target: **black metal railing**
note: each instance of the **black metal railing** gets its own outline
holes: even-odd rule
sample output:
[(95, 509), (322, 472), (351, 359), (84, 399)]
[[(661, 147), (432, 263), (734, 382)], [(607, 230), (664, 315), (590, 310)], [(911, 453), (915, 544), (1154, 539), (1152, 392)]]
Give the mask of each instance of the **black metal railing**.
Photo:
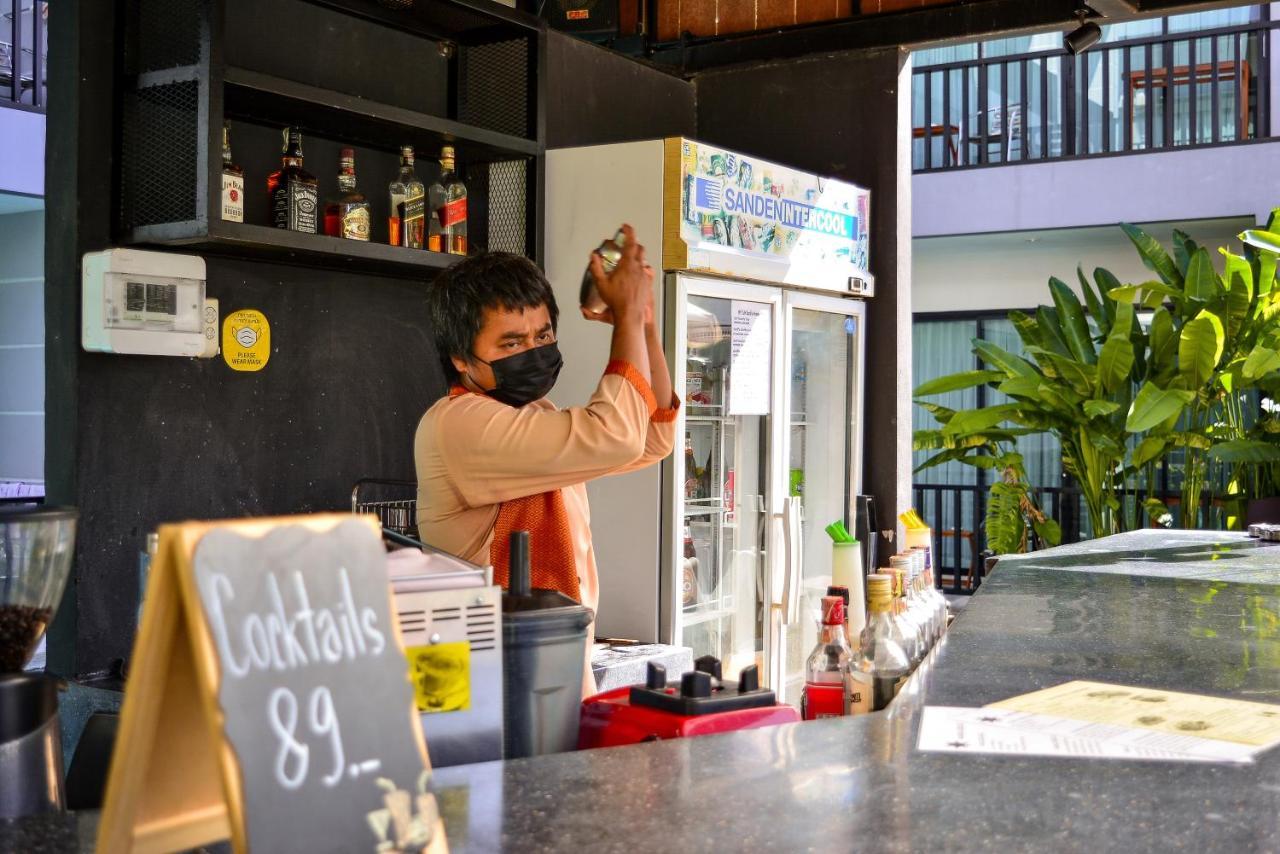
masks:
[[(930, 524), (934, 535), (933, 550), (936, 584), (948, 593), (969, 594), (975, 592), (982, 582), (988, 546), (985, 528), (987, 486), (980, 484), (917, 484), (913, 485), (915, 507)], [(1030, 490), (1040, 510), (1060, 525), (1063, 543), (1075, 543), (1093, 536), (1081, 492), (1076, 485), (1041, 487)], [(1179, 494), (1168, 486), (1168, 465), (1162, 466), (1161, 489), (1156, 491), (1129, 489), (1119, 493), (1127, 518), (1135, 519), (1139, 527), (1153, 525), (1143, 506), (1148, 497), (1158, 497), (1174, 514), (1178, 512)], [(1201, 498), (1200, 511), (1203, 527), (1220, 528), (1225, 526), (1225, 509), (1215, 502), (1211, 490), (1204, 490)], [(1031, 533), (1029, 551), (1043, 547)]]
[(1264, 3), (1261, 21), (1238, 26), (1101, 43), (1080, 56), (1070, 56), (1063, 49), (962, 61), (925, 67), (913, 72), (913, 167), (917, 172), (1239, 142), (1270, 135), (1270, 33), (1279, 23), (1268, 20)]
[(47, 100), (47, 27), (48, 3), (41, 0), (0, 0), (0, 68), (0, 107), (16, 107), (44, 112)]

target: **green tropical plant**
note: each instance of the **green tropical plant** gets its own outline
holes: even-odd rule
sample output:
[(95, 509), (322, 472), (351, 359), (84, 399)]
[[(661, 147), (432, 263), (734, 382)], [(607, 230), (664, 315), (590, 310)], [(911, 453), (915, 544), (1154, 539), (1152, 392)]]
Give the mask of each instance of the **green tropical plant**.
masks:
[(1241, 519), (1244, 501), (1275, 489), (1280, 446), (1274, 439), (1274, 417), (1257, 418), (1245, 406), (1254, 391), (1274, 400), (1280, 388), (1280, 289), (1276, 285), (1276, 263), (1280, 241), (1280, 211), (1274, 211), (1265, 230), (1246, 231), (1239, 236), (1246, 249), (1243, 257), (1222, 248), (1223, 273), (1216, 273), (1209, 252), (1181, 232), (1175, 230), (1173, 258), (1158, 242), (1134, 226), (1122, 226), (1147, 266), (1160, 280), (1113, 290), (1112, 299), (1134, 300), (1155, 310), (1150, 327), (1151, 361), (1139, 399), (1146, 391), (1148, 401), (1165, 407), (1131, 413), (1127, 426), (1133, 433), (1146, 432), (1144, 455), (1156, 461), (1177, 446), (1186, 450), (1179, 513), (1182, 527), (1196, 527), (1210, 459), (1233, 466), (1226, 499), (1233, 520)]
[(1094, 532), (1102, 533), (1122, 531), (1120, 490), (1126, 454), (1126, 417), (1133, 402), (1133, 376), (1145, 347), (1145, 337), (1131, 303), (1107, 298), (1119, 284), (1106, 270), (1096, 270), (1093, 286), (1080, 270), (1081, 285), (1099, 334), (1090, 328), (1084, 305), (1064, 282), (1052, 277), (1049, 282), (1053, 306), (1040, 306), (1033, 316), (1015, 310), (1009, 316), (1028, 356), (1014, 355), (990, 342), (974, 338), (974, 351), (989, 370), (965, 372), (924, 384), (915, 390), (917, 398), (987, 383), (1010, 398), (1010, 402), (958, 413), (918, 399), (942, 426), (940, 430), (917, 432), (916, 447), (937, 452), (918, 469), (953, 461), (986, 468), (1008, 469), (1002, 447), (1029, 433), (1051, 432), (1061, 442), (1064, 468), (1079, 481)]
[[(1083, 303), (1062, 280), (1049, 279), (1052, 306), (1008, 314), (1027, 355), (1015, 355), (990, 342), (973, 339), (974, 352), (985, 367), (928, 381), (915, 390), (916, 402), (932, 414), (940, 429), (916, 431), (915, 448), (934, 452), (916, 471), (952, 461), (1001, 472), (988, 501), (988, 539), (1002, 547), (1026, 546), (1025, 532), (1046, 527), (1030, 496), (1016, 443), (1021, 435), (1051, 432), (1061, 443), (1064, 469), (1079, 482), (1095, 537), (1121, 531), (1138, 524), (1138, 508), (1120, 500), (1125, 486), (1143, 484), (1152, 495), (1158, 463), (1178, 448), (1186, 455), (1180, 510), (1182, 526), (1195, 528), (1210, 459), (1234, 467), (1227, 499), (1235, 504), (1280, 491), (1280, 390), (1280, 286), (1275, 277), (1280, 244), (1280, 208), (1265, 229), (1242, 233), (1243, 257), (1222, 249), (1223, 273), (1216, 273), (1210, 253), (1176, 230), (1172, 257), (1156, 240), (1134, 225), (1121, 226), (1157, 280), (1123, 286), (1107, 269), (1095, 269), (1092, 280), (1077, 270)], [(1008, 402), (960, 412), (920, 399), (981, 385), (991, 386), (1009, 398)], [(1162, 502), (1149, 498), (1142, 509), (1153, 521), (1172, 519)], [(1253, 390), (1264, 396), (1264, 412), (1257, 418), (1244, 406)], [(1147, 325), (1139, 321), (1139, 310), (1152, 312)]]

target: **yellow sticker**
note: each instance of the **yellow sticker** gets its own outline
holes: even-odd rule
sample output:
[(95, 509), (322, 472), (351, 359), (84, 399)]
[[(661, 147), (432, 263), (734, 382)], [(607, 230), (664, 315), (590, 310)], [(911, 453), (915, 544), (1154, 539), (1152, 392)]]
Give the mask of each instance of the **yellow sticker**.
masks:
[(227, 365), (237, 371), (258, 371), (265, 367), (270, 357), (271, 333), (267, 318), (258, 310), (246, 309), (229, 313), (224, 319), (222, 329), (222, 355)]
[(470, 644), (466, 641), (408, 647), (405, 651), (410, 667), (410, 677), (413, 684), (417, 706), (419, 712), (446, 712), (470, 709)]

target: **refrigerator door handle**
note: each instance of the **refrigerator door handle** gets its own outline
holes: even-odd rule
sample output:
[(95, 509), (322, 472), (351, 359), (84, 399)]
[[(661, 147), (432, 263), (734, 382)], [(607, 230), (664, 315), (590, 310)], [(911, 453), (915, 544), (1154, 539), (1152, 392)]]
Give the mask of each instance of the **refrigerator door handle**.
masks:
[(792, 595), (789, 605), (789, 619), (792, 624), (799, 622), (801, 609), (800, 605), (803, 592), (803, 582), (805, 571), (804, 505), (801, 498), (797, 497), (792, 499), (793, 505), (792, 519), (795, 529), (793, 540), (795, 547), (794, 559), (792, 563), (793, 574)]
[(783, 525), (784, 543), (783, 586), (781, 600), (781, 621), (784, 626), (791, 625), (797, 621), (797, 615), (795, 581), (797, 558), (797, 539), (798, 527), (796, 518), (797, 514), (798, 501), (791, 497), (783, 498)]

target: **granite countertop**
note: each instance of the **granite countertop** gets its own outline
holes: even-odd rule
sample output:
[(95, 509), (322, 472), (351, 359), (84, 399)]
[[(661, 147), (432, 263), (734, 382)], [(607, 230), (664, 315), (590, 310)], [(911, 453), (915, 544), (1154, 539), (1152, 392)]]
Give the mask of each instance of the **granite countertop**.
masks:
[[(1036, 851), (1117, 850), (1270, 851), (1280, 849), (1280, 751), (1266, 753), (1250, 766), (1030, 757), (923, 754), (913, 749), (922, 705), (976, 706), (1079, 678), (1280, 703), (1280, 548), (1228, 533), (1143, 531), (1001, 561), (956, 622), (926, 669), (919, 671), (887, 713), (681, 740), (443, 769), (434, 776), (452, 851), (753, 851), (851, 850), (868, 851)], [(65, 819), (82, 828), (93, 816)]]

